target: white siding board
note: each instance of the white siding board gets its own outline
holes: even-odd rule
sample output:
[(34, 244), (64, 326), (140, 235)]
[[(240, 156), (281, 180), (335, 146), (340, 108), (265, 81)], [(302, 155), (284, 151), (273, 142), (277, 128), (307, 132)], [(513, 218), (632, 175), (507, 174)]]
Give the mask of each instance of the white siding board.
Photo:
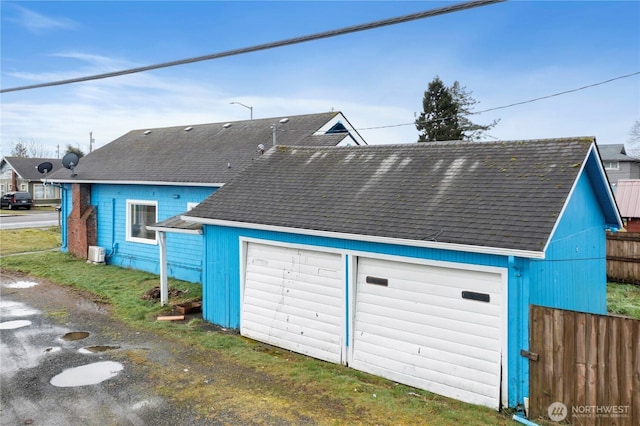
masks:
[[(389, 260), (358, 258), (353, 347), (350, 365), (355, 368), (468, 402), (477, 403), (495, 408), (499, 406), (503, 337), (503, 279), (500, 273), (431, 265), (413, 264)], [(490, 302), (462, 299), (462, 290), (489, 294)], [(387, 286), (366, 283), (367, 276), (387, 279)]]
[[(379, 356), (386, 354), (393, 360), (407, 358), (411, 358), (414, 363), (418, 366), (426, 367), (428, 365), (438, 371), (438, 365), (443, 366), (441, 372), (446, 373), (458, 366), (487, 373), (494, 375), (499, 365), (494, 359), (486, 359), (486, 357), (476, 357), (475, 349), (473, 355), (461, 344), (459, 348), (462, 353), (456, 353), (447, 345), (433, 346), (431, 340), (420, 345), (402, 341), (402, 335), (398, 338), (378, 337), (374, 340), (361, 340), (358, 342), (362, 351), (358, 353), (358, 357), (367, 351), (375, 351), (375, 354)], [(442, 364), (428, 364), (433, 360)]]
[[(428, 333), (422, 333), (423, 328), (408, 331), (395, 328), (385, 327), (365, 324), (362, 324), (356, 329), (357, 337), (360, 342), (369, 342), (374, 344), (381, 339), (397, 340), (397, 345), (406, 344), (413, 345), (416, 349), (428, 347), (437, 350), (452, 352), (456, 354), (465, 354), (465, 351), (473, 353), (472, 357), (484, 361), (495, 361), (495, 351), (500, 350), (500, 342), (497, 340), (479, 339), (469, 340), (459, 333), (451, 337), (451, 333), (440, 330), (435, 327), (431, 327)], [(367, 320), (360, 318), (363, 323)]]
[(270, 344), (332, 362), (341, 362), (343, 347), (344, 290), (342, 258), (340, 254), (312, 251), (288, 247), (248, 242), (242, 305), (241, 334)]

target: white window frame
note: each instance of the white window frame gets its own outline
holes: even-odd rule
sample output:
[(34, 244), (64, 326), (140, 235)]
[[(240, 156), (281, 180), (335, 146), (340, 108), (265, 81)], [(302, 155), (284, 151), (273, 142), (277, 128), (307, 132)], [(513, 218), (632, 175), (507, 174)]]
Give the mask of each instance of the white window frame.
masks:
[(611, 161), (605, 160), (604, 162), (605, 170), (619, 170), (620, 168), (620, 166), (619, 161)]
[[(132, 223), (131, 219), (132, 213), (132, 208), (135, 206), (150, 206), (155, 207), (155, 218), (154, 223), (158, 222), (158, 202), (150, 200), (126, 200), (126, 241), (154, 245), (158, 245), (158, 239), (157, 232), (153, 231), (154, 235), (153, 239), (144, 238), (133, 236), (131, 231), (132, 229)], [(144, 225), (152, 225), (152, 223), (148, 223)]]

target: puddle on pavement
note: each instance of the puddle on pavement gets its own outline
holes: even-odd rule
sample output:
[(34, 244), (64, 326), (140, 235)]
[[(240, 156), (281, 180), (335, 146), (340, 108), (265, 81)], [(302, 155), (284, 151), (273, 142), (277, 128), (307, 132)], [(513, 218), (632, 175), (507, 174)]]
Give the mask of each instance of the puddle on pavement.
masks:
[(17, 282), (7, 283), (9, 284), (4, 284), (4, 287), (12, 289), (17, 289), (28, 288), (33, 287), (38, 285), (38, 283), (30, 281), (15, 281)]
[(75, 331), (76, 332), (71, 332), (67, 333), (62, 336), (62, 339), (66, 341), (72, 341), (81, 340), (86, 338), (91, 334), (87, 332), (83, 332)]
[(80, 349), (79, 352), (82, 353), (93, 353), (104, 352), (112, 350), (115, 350), (120, 348), (120, 346), (108, 345), (96, 345), (92, 346), (88, 346)]
[(114, 377), (123, 369), (123, 365), (119, 363), (111, 361), (102, 361), (68, 369), (53, 377), (50, 382), (53, 386), (60, 387), (76, 387), (97, 384)]
[(0, 329), (3, 330), (8, 330), (20, 328), (28, 326), (32, 324), (31, 321), (25, 320), (15, 320), (13, 321), (7, 321), (0, 323)]
[(9, 300), (2, 300), (0, 303), (0, 315), (4, 317), (21, 317), (35, 315), (40, 313), (40, 310), (34, 309), (23, 303)]

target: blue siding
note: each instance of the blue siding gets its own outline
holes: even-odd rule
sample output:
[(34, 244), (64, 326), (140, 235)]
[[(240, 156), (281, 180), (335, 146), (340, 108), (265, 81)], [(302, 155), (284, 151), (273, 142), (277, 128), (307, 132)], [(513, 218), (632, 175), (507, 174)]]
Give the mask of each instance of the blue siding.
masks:
[[(94, 184), (91, 189), (91, 203), (97, 210), (97, 245), (106, 248), (107, 263), (115, 265), (159, 274), (159, 245), (126, 241), (126, 200), (141, 200), (156, 201), (158, 206), (158, 221), (186, 212), (188, 203), (198, 203), (214, 192), (216, 188), (101, 184)], [(203, 237), (198, 235), (167, 233), (168, 276), (192, 282), (202, 282), (202, 263)], [(70, 185), (66, 185), (70, 190), (64, 191), (63, 202), (63, 250), (66, 250), (66, 219), (72, 207)]]
[(582, 173), (547, 250), (545, 260), (531, 261), (531, 303), (548, 307), (566, 309), (601, 314), (606, 314), (606, 243), (604, 215), (592, 188), (592, 183), (587, 173)]
[[(158, 220), (160, 221), (187, 211), (187, 204), (191, 202), (198, 203), (213, 192), (213, 188), (130, 185), (92, 185), (92, 204), (97, 205), (98, 219), (98, 245), (106, 248), (108, 261), (111, 264), (159, 274), (159, 245), (148, 244), (126, 241), (126, 203), (128, 199), (158, 201)], [(202, 282), (202, 254), (203, 244), (201, 235), (194, 235), (167, 233), (168, 276), (194, 282)]]

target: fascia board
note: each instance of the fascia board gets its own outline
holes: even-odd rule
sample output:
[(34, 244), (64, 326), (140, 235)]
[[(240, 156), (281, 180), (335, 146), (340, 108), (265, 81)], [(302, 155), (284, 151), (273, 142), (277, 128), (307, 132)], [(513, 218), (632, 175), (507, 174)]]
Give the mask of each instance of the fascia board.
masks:
[(491, 247), (417, 240), (412, 240), (357, 234), (353, 234), (277, 226), (203, 218), (182, 215), (181, 219), (187, 221), (209, 225), (232, 227), (268, 231), (300, 234), (304, 235), (340, 239), (407, 246), (467, 252), (494, 255), (513, 256), (525, 258), (544, 259), (545, 254), (544, 252)]
[[(560, 212), (544, 246), (543, 252), (546, 253), (548, 247), (551, 242), (559, 224), (565, 213), (565, 212), (577, 186), (579, 179), (585, 171), (588, 162), (593, 152), (596, 159), (600, 159), (594, 142), (592, 143), (589, 150), (588, 150), (574, 181), (572, 186)], [(608, 184), (606, 184), (609, 200), (611, 202), (615, 205), (615, 200), (611, 191), (606, 174), (602, 166), (602, 162), (597, 160), (597, 164), (601, 177)], [(622, 226), (622, 221), (616, 206), (616, 219), (618, 222), (620, 229)]]

